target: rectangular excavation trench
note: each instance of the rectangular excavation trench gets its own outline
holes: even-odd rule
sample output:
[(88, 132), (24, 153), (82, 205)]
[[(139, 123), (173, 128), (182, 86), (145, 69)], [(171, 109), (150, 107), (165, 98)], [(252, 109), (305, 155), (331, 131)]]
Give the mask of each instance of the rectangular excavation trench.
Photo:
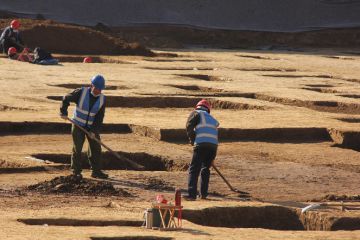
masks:
[(278, 230), (286, 230), (299, 231), (308, 230), (315, 231), (356, 230), (360, 230), (360, 218), (340, 217), (336, 217), (332, 216), (328, 213), (313, 211), (309, 211), (305, 213), (301, 213), (301, 209), (297, 209), (280, 206), (263, 206), (259, 207), (253, 206), (243, 206), (239, 207), (217, 207), (207, 208), (200, 210), (193, 210), (183, 209), (183, 218), (193, 223), (205, 226), (218, 227), (241, 228), (260, 228)]
[[(250, 141), (277, 142), (281, 143), (288, 142), (315, 142), (334, 141), (337, 147), (349, 148), (358, 151), (360, 150), (360, 133), (356, 131), (343, 131), (335, 129), (317, 128), (275, 128), (253, 129), (225, 128), (219, 128), (219, 138), (223, 141)], [(148, 137), (163, 141), (172, 142), (187, 142), (187, 137), (185, 129), (160, 129), (144, 126), (128, 124), (103, 124), (102, 133), (113, 133), (126, 134), (133, 133), (137, 135)], [(1, 135), (43, 134), (66, 134), (71, 132), (71, 124), (67, 123), (45, 122), (0, 122), (0, 129)], [(342, 121), (355, 122), (359, 122), (358, 118), (352, 119), (338, 119)], [(46, 169), (40, 168), (41, 171)]]
[[(340, 76), (335, 76), (328, 74), (323, 74), (305, 75), (286, 74), (265, 74), (261, 76), (263, 76), (267, 77), (284, 78), (312, 78), (329, 79), (340, 80), (355, 83), (360, 83), (360, 80), (358, 79), (353, 79)], [(312, 85), (314, 87), (334, 87), (334, 86), (327, 84), (310, 84), (305, 86), (310, 86)]]
[(300, 89), (311, 91), (322, 93), (338, 93), (338, 91), (334, 89), (327, 88), (323, 88), (309, 87), (304, 87)]
[(334, 76), (326, 74), (316, 74), (312, 75), (296, 74), (263, 74), (262, 76), (266, 77), (283, 78), (318, 78), (333, 79), (334, 77)]
[[(33, 167), (4, 167), (6, 168), (0, 167), (0, 173), (5, 174), (9, 174), (24, 173), (39, 172), (43, 171), (47, 171), (50, 169), (55, 169), (59, 170), (59, 167), (55, 166), (57, 167), (40, 166), (37, 166)], [(63, 168), (62, 166), (61, 168)]]
[(247, 55), (237, 54), (234, 56), (245, 58), (257, 59), (264, 60), (282, 60), (278, 58), (267, 57), (269, 56), (253, 55)]
[[(2, 121), (0, 124), (0, 135), (6, 135), (29, 134), (63, 134), (71, 132), (71, 124), (63, 122), (62, 123), (56, 122), (32, 122), (28, 121), (22, 122), (14, 122)], [(132, 132), (130, 124), (124, 124), (120, 123), (118, 124), (103, 124), (101, 131), (103, 133), (117, 133), (126, 134)]]
[(329, 132), (331, 137), (335, 144), (334, 146), (343, 148), (350, 149), (357, 151), (360, 151), (360, 132), (358, 131), (351, 131), (334, 129), (330, 129)]
[[(272, 206), (251, 206), (229, 207), (214, 207), (197, 210), (184, 209), (182, 213), (183, 218), (193, 223), (204, 226), (214, 227), (237, 228), (259, 228), (276, 230), (297, 231), (302, 231), (306, 230), (315, 231), (327, 231), (350, 230), (360, 230), (360, 218), (342, 217), (335, 217), (327, 212), (309, 211), (305, 213), (301, 213), (301, 209), (297, 209), (274, 205)], [(69, 226), (76, 227), (99, 226), (103, 227), (110, 226), (123, 226), (138, 227), (142, 225), (143, 221), (133, 220), (90, 220), (66, 218), (21, 218), (16, 221), (29, 225), (42, 225), (46, 224), (50, 226)]]
[(267, 67), (263, 68), (237, 68), (234, 70), (245, 71), (249, 71), (264, 72), (262, 71), (267, 72), (297, 72), (298, 70), (294, 68), (276, 68)]
[[(46, 84), (49, 86), (53, 87), (57, 87), (69, 89), (74, 89), (84, 87), (89, 87), (90, 85), (90, 84), (88, 85), (72, 83), (65, 83), (63, 84)], [(122, 85), (118, 86), (112, 85), (106, 85), (106, 90), (119, 90), (130, 89), (129, 87)]]
[[(139, 97), (137, 96), (107, 96), (107, 107), (111, 107), (115, 108), (119, 107), (126, 108), (192, 108), (204, 97), (186, 97), (164, 96)], [(240, 98), (246, 98), (275, 103), (284, 105), (309, 108), (316, 111), (325, 112), (349, 114), (360, 114), (360, 104), (354, 103), (346, 103), (335, 101), (312, 101), (279, 97), (258, 93), (229, 93), (229, 95), (237, 96)], [(228, 101), (205, 97), (210, 103), (214, 109), (223, 109), (246, 110), (266, 110), (272, 108), (267, 106), (246, 104), (246, 103)], [(58, 101), (62, 100), (63, 96), (47, 96), (47, 99)], [(224, 93), (227, 98), (228, 93)]]
[(172, 71), (184, 71), (201, 70), (214, 70), (214, 68), (202, 67), (144, 67), (144, 69), (155, 70)]
[[(112, 226), (123, 227), (133, 227), (138, 228), (143, 225), (144, 221), (140, 220), (92, 220), (94, 219), (88, 220), (83, 219), (63, 218), (18, 218), (17, 221), (27, 225), (36, 226), (58, 226), (81, 227), (108, 227)], [(95, 240), (170, 240), (174, 239), (169, 237), (147, 236), (123, 236), (119, 237), (90, 237), (90, 239)]]
[[(167, 84), (163, 86), (167, 86), (172, 87), (179, 89), (185, 90), (189, 93), (183, 94), (176, 93), (170, 94), (161, 94), (161, 96), (175, 96), (182, 95), (186, 96), (217, 97), (229, 97), (250, 98), (254, 98), (254, 93), (249, 93), (235, 92), (225, 91), (222, 89), (207, 87), (200, 86), (196, 85), (183, 85), (171, 84)], [(155, 95), (153, 94), (143, 94), (146, 95)]]
[(360, 94), (338, 94), (340, 95), (336, 95), (341, 97), (350, 98), (359, 99), (360, 98)]
[[(229, 128), (219, 128), (219, 139), (222, 141), (236, 142), (237, 141), (253, 141), (286, 143), (287, 142), (291, 143), (308, 142), (323, 142), (332, 140), (327, 129), (325, 128), (273, 128), (251, 129)], [(151, 128), (145, 127), (138, 127), (136, 130), (136, 134), (154, 138), (158, 140), (170, 142), (187, 142), (188, 140), (185, 129), (162, 129), (156, 130)]]
[[(188, 163), (182, 162), (176, 162), (167, 158), (160, 156), (156, 155), (152, 155), (144, 152), (134, 152), (136, 153), (123, 152), (117, 151), (118, 155), (120, 155), (121, 159), (119, 159), (109, 152), (102, 152), (102, 169), (107, 170), (133, 170), (133, 166), (129, 165), (128, 160), (130, 160), (145, 167), (143, 171), (178, 171), (176, 170), (185, 171), (188, 167)], [(61, 154), (41, 153), (38, 154), (32, 154), (31, 157), (36, 159), (40, 161), (48, 161), (59, 164), (70, 165), (71, 161), (71, 154)], [(89, 169), (90, 167), (86, 154), (82, 153), (81, 157), (82, 161), (82, 169)]]
[(205, 74), (174, 74), (177, 76), (189, 78), (198, 80), (209, 81), (227, 81), (230, 80), (222, 77), (213, 76)]
[[(221, 92), (201, 91), (197, 91), (189, 90), (188, 92), (184, 93), (162, 93), (158, 94), (148, 93), (139, 93), (139, 95), (148, 96), (175, 96), (180, 96), (178, 95), (189, 97), (199, 97), (208, 99), (211, 98), (231, 98), (251, 98), (252, 94), (243, 93), (231, 92)], [(258, 106), (259, 110), (261, 110), (266, 107), (259, 107)]]
[[(219, 128), (219, 138), (223, 141), (235, 142), (236, 141), (252, 141), (275, 142), (283, 143), (286, 142), (294, 143), (305, 142), (321, 142), (334, 140), (333, 136), (335, 136), (335, 129), (329, 130), (325, 128), (274, 128), (252, 129), (230, 128)], [(103, 124), (102, 133), (112, 133), (127, 134), (132, 133), (138, 135), (152, 138), (163, 141), (172, 142), (178, 142), (182, 143), (188, 141), (185, 129), (161, 129), (145, 126), (129, 124)], [(71, 124), (67, 123), (43, 122), (0, 122), (0, 129), (1, 135), (43, 134), (68, 134), (71, 130)], [(346, 144), (349, 145), (356, 145), (358, 141), (358, 137), (347, 137)], [(349, 134), (347, 136), (353, 136), (357, 134)]]
[(95, 226), (99, 227), (114, 226), (120, 226), (137, 227), (141, 227), (143, 223), (143, 221), (137, 220), (92, 220), (94, 219), (88, 220), (83, 219), (63, 218), (20, 218), (16, 220), (27, 225), (42, 225), (46, 224), (49, 226), (67, 226), (86, 227), (90, 227)]
[(351, 123), (360, 123), (360, 118), (337, 118), (337, 120), (344, 122)]
[[(115, 108), (119, 107), (126, 108), (193, 108), (203, 98), (199, 97), (183, 97), (157, 96), (147, 97), (125, 96), (106, 96), (106, 101), (107, 107), (111, 107)], [(244, 103), (234, 102), (208, 98), (208, 100), (214, 109), (223, 109), (246, 110), (264, 110), (268, 109), (268, 107), (257, 105), (252, 105)], [(63, 96), (47, 96), (48, 99), (58, 101), (62, 101)]]
[(214, 93), (218, 93), (223, 91), (223, 89), (212, 88), (210, 87), (204, 87), (196, 85), (184, 85), (170, 84), (166, 84), (163, 86), (168, 86), (184, 90), (192, 91), (209, 92)]
[(249, 98), (255, 99), (263, 101), (272, 102), (280, 104), (299, 107), (303, 107), (322, 112), (340, 113), (349, 114), (360, 114), (360, 104), (354, 103), (346, 103), (335, 101), (312, 101), (296, 99), (285, 98), (267, 95), (259, 93), (254, 93), (253, 95), (249, 95), (248, 99)]

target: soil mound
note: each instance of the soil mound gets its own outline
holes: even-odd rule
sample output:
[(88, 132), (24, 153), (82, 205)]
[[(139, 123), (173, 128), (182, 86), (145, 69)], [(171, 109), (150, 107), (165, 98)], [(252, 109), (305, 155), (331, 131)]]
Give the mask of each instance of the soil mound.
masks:
[(360, 32), (360, 28), (356, 27), (352, 28), (339, 28), (315, 30), (296, 32), (249, 31), (202, 28), (198, 28), (189, 26), (185, 26), (164, 24), (149, 24), (145, 26), (129, 26), (117, 27), (112, 29), (119, 36), (129, 41), (138, 41), (139, 43), (151, 48), (180, 48), (190, 46), (233, 49), (240, 48), (262, 50), (289, 51), (304, 52), (307, 47), (326, 48), (336, 47), (345, 48), (351, 48), (359, 46), (360, 39), (357, 37)]
[(133, 195), (122, 189), (115, 189), (112, 183), (102, 181), (98, 181), (86, 179), (80, 179), (70, 175), (71, 176), (63, 176), (57, 177), (49, 181), (45, 181), (37, 184), (28, 186), (27, 190), (40, 192), (47, 193), (68, 193), (78, 195), (84, 195), (117, 196), (129, 197)]
[(161, 179), (155, 178), (147, 178), (146, 181), (146, 185), (145, 189), (150, 190), (148, 189), (155, 190), (171, 191), (175, 191), (175, 188), (168, 183)]
[(329, 194), (324, 197), (320, 199), (314, 199), (314, 201), (324, 202), (329, 201), (360, 201), (360, 195), (339, 195)]
[[(102, 32), (86, 27), (59, 23), (49, 20), (43, 20), (21, 19), (21, 32), (24, 40), (28, 47), (33, 48), (37, 46), (41, 47), (53, 53), (92, 54), (121, 55), (130, 55), (153, 56), (154, 54), (149, 50), (137, 43), (130, 43)], [(0, 29), (1, 29), (9, 25), (9, 19), (2, 19), (0, 22)]]
[(13, 18), (17, 18), (18, 17), (14, 14), (10, 12), (6, 11), (0, 10), (0, 18), (9, 18), (9, 19)]

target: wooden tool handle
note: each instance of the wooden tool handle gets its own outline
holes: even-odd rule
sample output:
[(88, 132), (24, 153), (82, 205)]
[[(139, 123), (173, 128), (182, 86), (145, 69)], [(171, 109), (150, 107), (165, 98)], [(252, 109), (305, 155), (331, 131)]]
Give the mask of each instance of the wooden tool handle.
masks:
[[(100, 144), (110, 152), (116, 157), (120, 160), (125, 161), (137, 170), (144, 170), (144, 166), (138, 164), (134, 162), (129, 159), (125, 158), (121, 158), (121, 157), (117, 152), (113, 151), (113, 150), (98, 139), (96, 137), (92, 137), (92, 140), (93, 139)], [(90, 132), (86, 130), (86, 129), (79, 125), (74, 121), (68, 117), (66, 119), (69, 121), (84, 132), (86, 134), (90, 137), (91, 137), (91, 136)]]

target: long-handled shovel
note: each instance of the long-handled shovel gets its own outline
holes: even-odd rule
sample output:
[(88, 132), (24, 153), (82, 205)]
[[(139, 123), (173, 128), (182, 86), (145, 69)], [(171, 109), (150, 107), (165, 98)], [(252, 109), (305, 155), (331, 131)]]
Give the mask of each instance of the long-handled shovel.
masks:
[(69, 121), (73, 124), (80, 129), (86, 134), (100, 144), (116, 157), (120, 160), (125, 161), (133, 167), (134, 169), (139, 170), (144, 170), (144, 166), (138, 164), (130, 160), (125, 158), (121, 158), (121, 156), (117, 153), (111, 149), (106, 145), (98, 139), (95, 137), (91, 137), (91, 133), (82, 127), (78, 125), (78, 124), (68, 117), (65, 119)]
[(222, 174), (217, 167), (213, 164), (212, 165), (213, 168), (223, 180), (229, 188), (232, 191), (238, 193), (242, 195), (249, 195), (249, 193), (248, 192), (244, 192), (234, 188), (227, 180)]

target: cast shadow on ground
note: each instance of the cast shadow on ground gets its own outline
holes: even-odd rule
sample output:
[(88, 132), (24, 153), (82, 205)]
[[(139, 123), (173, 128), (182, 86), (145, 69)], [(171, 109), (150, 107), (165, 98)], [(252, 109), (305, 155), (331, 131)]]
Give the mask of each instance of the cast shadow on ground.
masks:
[(194, 235), (202, 235), (211, 236), (211, 234), (205, 232), (197, 229), (184, 228), (180, 228), (182, 229), (176, 230), (183, 233), (188, 233)]

